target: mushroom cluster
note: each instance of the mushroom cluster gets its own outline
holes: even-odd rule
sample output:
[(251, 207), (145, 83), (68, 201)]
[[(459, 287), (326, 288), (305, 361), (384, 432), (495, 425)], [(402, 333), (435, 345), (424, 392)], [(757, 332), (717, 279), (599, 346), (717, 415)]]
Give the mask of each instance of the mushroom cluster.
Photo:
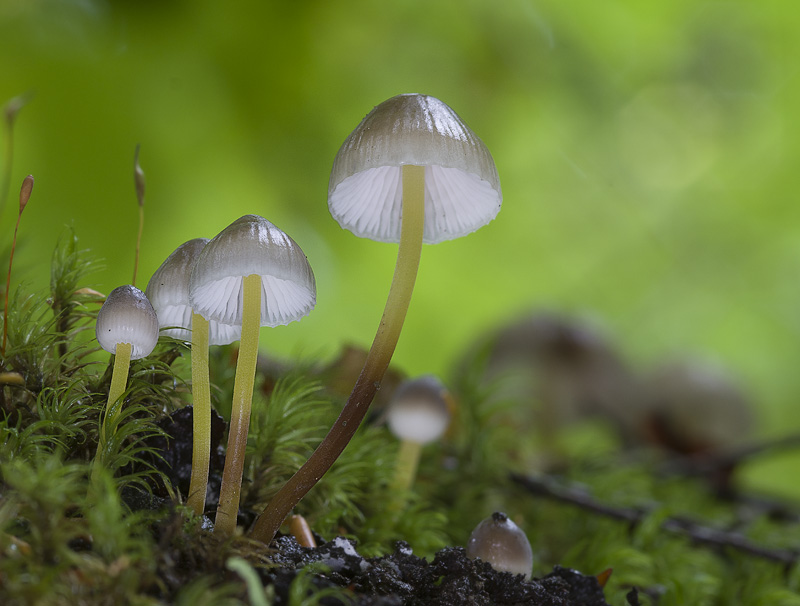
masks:
[[(492, 221), (501, 208), (502, 195), (497, 171), (487, 147), (450, 107), (432, 96), (403, 93), (376, 106), (345, 140), (336, 156), (329, 181), (328, 207), (336, 222), (359, 237), (399, 244), (395, 271), (382, 318), (362, 370), (338, 419), (310, 458), (271, 500), (252, 528), (251, 537), (269, 544), (288, 513), (330, 468), (358, 429), (381, 383), (399, 339), (415, 283), (423, 243), (431, 244), (467, 235)], [(98, 316), (98, 341), (117, 356), (126, 373), (130, 353), (141, 358), (153, 349), (159, 333), (191, 342), (194, 421), (193, 470), (188, 504), (198, 515), (204, 511), (208, 471), (211, 402), (208, 371), (208, 346), (240, 340), (228, 440), (215, 532), (231, 536), (236, 526), (261, 326), (285, 325), (306, 316), (316, 304), (316, 280), (304, 252), (290, 237), (261, 216), (247, 215), (235, 221), (211, 240), (200, 238), (181, 244), (156, 271), (146, 289), (153, 302), (146, 345), (127, 335), (112, 339), (106, 332), (106, 314)], [(398, 481), (405, 490), (413, 480), (420, 447), (446, 429), (450, 414), (443, 386), (431, 377), (415, 381), (399, 392), (407, 401), (392, 408), (390, 423), (402, 435), (409, 429)], [(108, 404), (119, 400), (125, 386), (115, 372)]]
[[(199, 238), (188, 241), (173, 251), (152, 276), (147, 288), (152, 305), (145, 294), (131, 286), (121, 287), (112, 292), (98, 316), (96, 331), (98, 341), (104, 349), (117, 354), (109, 397), (109, 410), (119, 410), (112, 407), (124, 391), (129, 361), (148, 355), (156, 345), (159, 333), (192, 342), (193, 442), (192, 476), (187, 503), (198, 515), (203, 513), (207, 488), (211, 437), (211, 405), (207, 347), (241, 341), (235, 377), (229, 438), (215, 530), (224, 534), (232, 534), (236, 524), (252, 398), (260, 327), (283, 325), (307, 315), (316, 303), (315, 279), (305, 254), (291, 238), (263, 217), (248, 214), (237, 220), (211, 240)], [(106, 440), (103, 428), (98, 452), (102, 452)]]

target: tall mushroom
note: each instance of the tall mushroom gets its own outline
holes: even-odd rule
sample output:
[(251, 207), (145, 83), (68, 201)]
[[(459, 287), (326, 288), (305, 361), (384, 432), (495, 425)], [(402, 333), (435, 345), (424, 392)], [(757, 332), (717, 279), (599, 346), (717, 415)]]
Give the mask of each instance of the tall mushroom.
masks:
[(257, 358), (259, 327), (285, 325), (308, 314), (316, 303), (316, 289), (314, 276), (305, 254), (291, 238), (264, 218), (256, 215), (246, 215), (232, 223), (205, 246), (194, 264), (190, 280), (190, 303), (194, 311), (209, 320), (241, 326), (241, 341), (235, 376), (232, 408), (227, 451), (215, 524), (215, 532), (231, 535), (236, 526)]
[(115, 288), (109, 295), (98, 313), (96, 324), (96, 338), (103, 349), (115, 355), (111, 382), (105, 416), (100, 428), (95, 467), (92, 476), (96, 478), (97, 466), (105, 457), (108, 440), (107, 429), (109, 424), (114, 428), (121, 409), (122, 403), (120, 399), (126, 389), (130, 361), (142, 358), (150, 354), (156, 345), (158, 337), (158, 322), (156, 314), (146, 295), (134, 286), (126, 285)]
[(488, 149), (451, 108), (434, 97), (417, 94), (405, 94), (393, 97), (375, 107), (346, 139), (335, 158), (328, 188), (328, 209), (341, 226), (359, 236), (383, 242), (399, 242), (397, 263), (385, 310), (363, 369), (341, 414), (328, 434), (309, 459), (275, 496), (255, 523), (251, 537), (269, 543), (288, 513), (332, 465), (357, 430), (390, 362), (400, 334), (415, 282), (423, 242), (435, 243), (463, 236), (490, 222), (500, 210), (502, 197), (498, 174)]
[(189, 303), (189, 284), (192, 268), (198, 256), (210, 239), (197, 238), (186, 242), (173, 251), (152, 276), (147, 286), (146, 293), (156, 312), (161, 333), (182, 340), (190, 340), (192, 345), (193, 452), (191, 477), (187, 505), (198, 515), (203, 514), (207, 489), (211, 443), (211, 406), (208, 364), (208, 345), (225, 345), (240, 339), (242, 326), (222, 324), (213, 320), (209, 322), (202, 315), (194, 313)]

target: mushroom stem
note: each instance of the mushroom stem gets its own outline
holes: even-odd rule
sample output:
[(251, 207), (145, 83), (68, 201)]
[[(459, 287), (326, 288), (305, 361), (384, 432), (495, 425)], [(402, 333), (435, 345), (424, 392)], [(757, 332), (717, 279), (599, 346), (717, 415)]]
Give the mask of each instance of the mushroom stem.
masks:
[(97, 480), (98, 466), (105, 458), (108, 439), (107, 431), (109, 426), (115, 430), (117, 422), (122, 406), (121, 398), (126, 388), (131, 358), (132, 347), (131, 343), (117, 343), (115, 349), (115, 356), (109, 393), (105, 414), (99, 433), (98, 445), (92, 477), (93, 481)]
[(400, 446), (396, 461), (395, 475), (390, 486), (390, 493), (401, 503), (405, 504), (405, 494), (413, 484), (421, 454), (422, 444), (411, 440), (402, 440)]
[(215, 533), (231, 536), (236, 526), (250, 417), (252, 397), (254, 386), (259, 337), (262, 281), (260, 275), (252, 274), (243, 278), (243, 309), (242, 332), (235, 376), (229, 436), (218, 507), (215, 522)]
[(361, 423), (387, 369), (397, 343), (411, 298), (420, 260), (424, 225), (425, 171), (424, 166), (402, 165), (403, 198), (401, 234), (395, 271), (382, 319), (360, 375), (346, 404), (332, 428), (308, 460), (276, 494), (256, 521), (250, 536), (269, 545), (287, 515), (328, 470), (347, 445)]
[(204, 510), (208, 479), (211, 444), (211, 410), (208, 362), (209, 362), (209, 322), (201, 314), (192, 313), (192, 385), (193, 407), (193, 448), (191, 478), (188, 498), (186, 504), (198, 515), (202, 515)]

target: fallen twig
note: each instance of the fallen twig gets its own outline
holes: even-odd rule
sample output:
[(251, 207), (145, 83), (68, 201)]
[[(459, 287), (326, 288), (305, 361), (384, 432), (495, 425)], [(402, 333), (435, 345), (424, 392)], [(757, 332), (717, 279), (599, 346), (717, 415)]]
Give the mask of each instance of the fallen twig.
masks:
[[(660, 524), (663, 530), (686, 537), (697, 543), (719, 548), (732, 548), (745, 553), (783, 564), (788, 568), (797, 563), (800, 558), (800, 552), (795, 550), (764, 547), (753, 542), (739, 533), (711, 528), (691, 520), (677, 517), (669, 517)], [(651, 511), (647, 508), (635, 508), (606, 505), (598, 501), (585, 489), (565, 485), (547, 476), (529, 476), (512, 473), (511, 480), (533, 494), (554, 499), (558, 501), (574, 505), (601, 515), (629, 523), (633, 526), (638, 525)]]

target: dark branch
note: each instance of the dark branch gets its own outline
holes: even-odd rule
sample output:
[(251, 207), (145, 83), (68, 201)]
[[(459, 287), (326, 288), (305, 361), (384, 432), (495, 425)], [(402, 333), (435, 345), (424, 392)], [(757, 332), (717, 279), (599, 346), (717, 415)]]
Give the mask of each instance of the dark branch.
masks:
[[(662, 530), (686, 537), (697, 543), (718, 548), (731, 548), (790, 567), (800, 559), (800, 552), (793, 550), (763, 547), (754, 543), (739, 533), (711, 528), (687, 519), (672, 517), (664, 520), (661, 525)], [(534, 495), (542, 496), (575, 506), (608, 517), (637, 525), (649, 512), (645, 509), (612, 506), (601, 503), (595, 499), (584, 489), (565, 485), (546, 476), (535, 477), (512, 473), (511, 478), (513, 482), (521, 486)]]

